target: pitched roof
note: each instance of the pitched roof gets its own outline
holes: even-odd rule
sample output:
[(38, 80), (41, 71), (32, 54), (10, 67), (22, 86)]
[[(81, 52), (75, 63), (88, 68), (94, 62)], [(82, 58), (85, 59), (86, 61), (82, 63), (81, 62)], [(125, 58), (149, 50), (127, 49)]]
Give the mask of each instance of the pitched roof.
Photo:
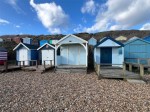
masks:
[(45, 43), (45, 44), (38, 48), (37, 50), (39, 50), (45, 46), (47, 45), (53, 48), (54, 50), (55, 48), (53, 44)]
[(25, 44), (24, 42), (24, 45), (28, 47), (30, 49), (37, 49), (38, 47), (39, 46), (29, 44)]
[(70, 36), (71, 36), (80, 40), (86, 43), (89, 43), (87, 41), (75, 35), (71, 34), (70, 34), (68, 35), (67, 35), (59, 40), (56, 44), (62, 41)]
[(124, 43), (124, 45), (126, 45), (135, 41), (138, 40), (145, 42), (149, 44), (150, 44), (150, 42), (142, 39), (140, 38), (136, 38), (132, 40), (130, 40)]
[(111, 40), (120, 45), (120, 46), (124, 46), (124, 44), (120, 43), (122, 42), (117, 41), (111, 37), (105, 37), (101, 39), (100, 42), (96, 43), (98, 44), (94, 46), (97, 47), (98, 46), (107, 40)]
[(91, 37), (88, 41), (92, 39), (96, 40), (97, 41), (94, 37)]
[(29, 44), (21, 43), (20, 43), (12, 50), (15, 50), (20, 46), (22, 45), (23, 46), (29, 50), (32, 49), (37, 49), (38, 47), (39, 46)]

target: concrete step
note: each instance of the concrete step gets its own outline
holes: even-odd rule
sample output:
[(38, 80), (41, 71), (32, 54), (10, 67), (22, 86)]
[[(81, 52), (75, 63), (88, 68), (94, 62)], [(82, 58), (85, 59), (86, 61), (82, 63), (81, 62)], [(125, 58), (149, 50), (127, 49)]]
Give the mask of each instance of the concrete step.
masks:
[(82, 68), (83, 69), (65, 69), (67, 68), (64, 69), (56, 68), (55, 72), (58, 73), (86, 73), (87, 70)]
[(140, 84), (146, 84), (146, 82), (142, 80), (131, 79), (127, 79), (127, 82), (131, 83)]

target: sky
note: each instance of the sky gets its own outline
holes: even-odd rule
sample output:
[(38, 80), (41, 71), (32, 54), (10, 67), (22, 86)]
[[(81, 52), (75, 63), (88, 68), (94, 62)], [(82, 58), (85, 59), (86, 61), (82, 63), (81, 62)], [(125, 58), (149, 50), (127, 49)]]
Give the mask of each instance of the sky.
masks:
[(85, 32), (91, 33), (107, 31), (124, 30), (129, 30), (133, 29), (140, 30), (150, 30), (150, 0), (0, 0), (0, 35), (13, 34), (26, 34), (39, 35), (46, 34), (44, 35), (57, 34), (71, 34)]

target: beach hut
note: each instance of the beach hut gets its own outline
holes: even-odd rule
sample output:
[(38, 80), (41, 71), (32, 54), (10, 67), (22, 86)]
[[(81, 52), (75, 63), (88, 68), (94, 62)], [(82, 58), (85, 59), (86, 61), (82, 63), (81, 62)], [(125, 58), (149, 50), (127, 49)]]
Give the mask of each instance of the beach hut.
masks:
[(90, 45), (95, 46), (97, 44), (97, 40), (93, 37), (88, 40), (88, 45)]
[[(20, 43), (12, 50), (15, 50), (16, 52), (16, 60), (19, 61), (24, 61), (24, 65), (30, 65), (30, 61), (33, 60), (38, 60), (38, 51), (37, 50), (38, 46), (28, 44)], [(21, 62), (21, 65), (23, 65), (23, 62)]]
[(24, 37), (26, 38), (22, 38), (24, 44), (32, 44), (33, 39), (28, 37)]
[[(94, 48), (94, 60), (96, 64), (111, 64), (115, 66), (118, 66), (116, 65), (115, 64), (123, 64), (124, 58), (124, 45), (118, 41), (117, 41), (114, 39), (110, 37), (106, 37), (102, 39), (101, 40)], [(117, 65), (119, 66), (121, 65)]]
[[(51, 63), (54, 67), (55, 63), (55, 49), (54, 45), (48, 44), (50, 43), (45, 43), (45, 44), (38, 48), (37, 50), (38, 50), (40, 54), (39, 54), (41, 58), (42, 62), (42, 65), (44, 65), (44, 61), (45, 61), (45, 65), (51, 65)], [(51, 60), (53, 61), (50, 61)]]
[[(125, 55), (125, 60), (126, 62), (135, 63), (147, 64), (147, 63), (146, 59), (149, 58), (150, 58), (150, 42), (148, 41), (146, 41), (140, 38), (137, 38), (133, 39), (129, 41), (128, 41), (123, 45), (125, 45), (124, 49)], [(139, 62), (138, 63), (138, 59), (144, 59), (142, 60)]]
[(133, 36), (135, 37), (131, 37), (128, 41), (131, 41), (136, 39), (140, 37)]
[(60, 40), (57, 38), (53, 38), (49, 40), (49, 43), (54, 45)]
[(7, 59), (7, 50), (5, 48), (1, 47), (0, 48), (0, 65), (3, 65), (4, 63)]
[(143, 38), (145, 41), (149, 41), (150, 43), (150, 36), (147, 36)]
[(74, 35), (68, 35), (64, 37), (57, 42), (55, 46), (56, 48), (55, 57), (56, 67), (63, 67), (61, 68), (65, 67), (72, 68), (74, 67), (75, 68), (79, 67), (77, 68), (87, 68), (88, 64), (88, 44), (87, 46), (88, 42), (87, 41), (81, 38)]
[(48, 40), (40, 40), (40, 46), (42, 46), (46, 43), (48, 43)]

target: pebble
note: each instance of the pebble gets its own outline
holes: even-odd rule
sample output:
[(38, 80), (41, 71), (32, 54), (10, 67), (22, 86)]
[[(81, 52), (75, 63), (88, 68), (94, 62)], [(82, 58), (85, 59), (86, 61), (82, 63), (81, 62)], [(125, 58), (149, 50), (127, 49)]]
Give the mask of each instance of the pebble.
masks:
[(131, 84), (122, 80), (115, 80), (105, 79), (97, 80), (97, 76), (94, 72), (89, 75), (85, 74), (56, 74), (52, 72), (48, 72), (43, 74), (33, 72), (13, 71), (15, 72), (4, 73), (0, 74), (0, 111), (4, 112), (9, 111), (19, 111), (23, 112), (32, 111), (36, 111), (61, 112), (65, 111), (70, 112), (78, 111), (79, 112), (101, 112), (105, 111), (112, 112), (120, 112), (127, 111), (125, 112), (138, 111), (143, 112), (150, 111), (150, 75), (146, 75), (143, 79), (148, 83), (146, 84)]

